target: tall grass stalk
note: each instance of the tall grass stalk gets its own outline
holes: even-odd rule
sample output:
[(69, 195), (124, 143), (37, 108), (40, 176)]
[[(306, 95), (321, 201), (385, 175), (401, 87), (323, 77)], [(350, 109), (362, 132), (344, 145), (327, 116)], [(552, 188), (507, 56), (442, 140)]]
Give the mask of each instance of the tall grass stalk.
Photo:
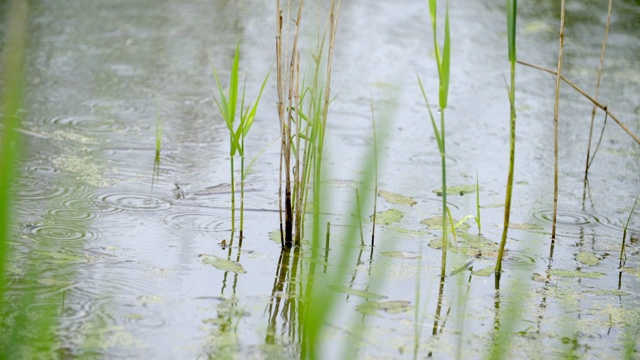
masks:
[(515, 78), (516, 72), (515, 68), (516, 62), (516, 30), (517, 8), (517, 0), (506, 0), (508, 46), (508, 54), (510, 66), (510, 84), (508, 89), (510, 108), (510, 157), (505, 200), (503, 230), (497, 259), (495, 272), (497, 277), (499, 277), (502, 269), (502, 260), (507, 239), (510, 219), (512, 193), (514, 177), (516, 131), (515, 85)]
[(39, 263), (30, 254), (26, 254), (24, 265), (24, 272), (19, 280), (20, 287), (8, 291), (7, 266), (8, 261), (17, 261), (12, 255), (11, 247), (13, 211), (14, 201), (12, 195), (18, 175), (17, 164), (21, 156), (21, 140), (18, 130), (21, 124), (21, 109), (23, 101), (25, 55), (28, 30), (28, 1), (13, 0), (8, 3), (5, 22), (6, 27), (3, 50), (2, 89), (0, 106), (3, 110), (1, 122), (3, 126), (0, 136), (0, 320), (2, 327), (0, 334), (0, 358), (51, 358), (58, 341), (54, 333), (59, 323), (61, 302), (58, 298), (60, 294), (52, 290), (45, 294), (36, 291), (42, 287), (36, 282), (41, 279), (42, 272)]
[(253, 105), (249, 102), (245, 108), (246, 92), (246, 78), (240, 98), (240, 113), (237, 128), (236, 125), (236, 117), (239, 95), (239, 70), (240, 44), (238, 40), (236, 47), (230, 75), (229, 86), (226, 93), (222, 85), (217, 71), (214, 65), (213, 69), (219, 98), (219, 101), (214, 95), (214, 99), (219, 110), (224, 119), (230, 134), (230, 169), (231, 191), (232, 202), (231, 206), (232, 214), (232, 235), (235, 230), (235, 177), (234, 160), (236, 155), (240, 155), (241, 165), (240, 173), (241, 175), (241, 189), (239, 239), (243, 239), (243, 231), (244, 189), (244, 183), (246, 178), (245, 163), (245, 139), (253, 123), (261, 96), (269, 76), (269, 74), (266, 75), (261, 87), (258, 95)]
[(563, 61), (564, 38), (565, 22), (565, 0), (561, 0), (560, 32), (559, 39), (559, 45), (558, 62), (556, 76), (555, 96), (554, 105), (554, 116), (553, 120), (554, 124), (554, 184), (553, 207), (552, 230), (551, 238), (553, 243), (556, 237), (557, 217), (558, 198), (559, 176), (558, 178), (559, 168), (558, 156), (559, 150), (559, 139), (558, 135), (559, 121), (559, 101), (560, 93), (561, 73)]
[[(602, 43), (601, 51), (596, 84), (596, 89), (594, 99), (598, 99), (601, 78), (604, 61), (604, 58), (609, 29), (611, 21), (611, 17), (612, 7), (613, 0), (609, 0), (608, 5), (607, 20), (605, 26), (604, 35)], [(597, 107), (593, 105), (592, 109), (590, 125), (589, 132), (589, 137), (585, 165), (585, 182), (588, 178), (588, 172), (592, 161), (590, 153), (591, 153), (591, 146), (595, 116)], [(604, 124), (603, 126), (603, 133), (604, 131)], [(595, 151), (594, 154), (595, 157)]]
[(450, 33), (448, 3), (447, 0), (446, 5), (443, 46), (441, 51), (437, 38), (437, 0), (429, 0), (429, 9), (433, 34), (433, 41), (439, 78), (439, 106), (440, 124), (438, 127), (430, 105), (423, 85), (419, 75), (418, 80), (428, 111), (440, 154), (441, 158), (442, 198), (443, 238), (443, 243), (441, 273), (443, 280), (446, 272), (446, 262), (448, 237), (447, 230), (447, 192), (446, 171), (445, 110), (447, 106), (450, 72)]
[[(355, 239), (357, 228), (353, 222), (343, 234), (342, 238), (346, 241), (342, 247), (336, 270), (324, 285), (345, 283), (349, 273), (354, 271), (352, 263), (354, 250), (358, 247), (352, 242)], [(365, 290), (375, 293), (380, 290), (384, 283), (388, 274), (389, 262), (378, 262), (374, 269), (373, 247), (372, 246)], [(375, 146), (373, 151), (367, 151), (366, 155), (362, 162), (361, 176), (358, 182), (360, 190), (370, 189), (375, 181), (375, 173), (378, 169), (377, 160), (379, 155)], [(393, 96), (391, 104), (381, 114), (381, 132), (380, 144), (384, 145), (386, 143), (394, 112), (397, 107), (397, 97)], [(366, 317), (356, 312), (352, 316), (347, 333), (356, 335), (356, 340), (364, 338), (368, 329)], [(342, 355), (338, 358), (349, 359), (357, 359), (360, 346), (354, 346), (353, 341), (346, 341), (342, 349)], [(376, 199), (377, 193), (364, 192), (362, 206), (367, 207)], [(325, 316), (329, 315), (340, 295), (334, 292), (330, 300), (330, 306)], [(322, 296), (321, 289), (319, 286), (316, 294)], [(357, 204), (353, 204), (350, 213), (354, 211)], [(358, 263), (363, 248), (359, 246), (360, 252), (358, 258)]]
[(11, 220), (13, 216), (12, 207), (11, 190), (17, 177), (15, 163), (20, 158), (21, 140), (18, 131), (21, 121), (19, 112), (22, 105), (23, 95), (25, 47), (27, 39), (27, 23), (28, 5), (25, 1), (14, 0), (9, 2), (6, 17), (6, 28), (2, 58), (3, 64), (3, 85), (0, 102), (3, 110), (2, 117), (3, 132), (1, 133), (0, 150), (0, 275), (0, 302), (4, 302), (4, 294), (6, 287), (6, 266), (9, 256), (11, 233)]

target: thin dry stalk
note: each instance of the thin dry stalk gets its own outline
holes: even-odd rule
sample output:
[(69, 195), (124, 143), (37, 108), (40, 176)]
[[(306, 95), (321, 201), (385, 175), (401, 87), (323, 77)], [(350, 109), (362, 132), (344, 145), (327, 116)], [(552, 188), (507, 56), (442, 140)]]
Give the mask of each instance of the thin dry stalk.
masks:
[[(574, 83), (562, 75), (561, 74), (561, 79), (566, 83), (572, 87), (596, 106), (602, 110), (622, 128), (634, 141), (640, 145), (640, 138), (631, 132), (625, 124), (621, 122), (618, 118), (609, 111), (607, 106), (599, 102), (589, 95), (583, 90)], [(554, 75), (558, 75), (556, 71), (542, 67), (522, 61), (518, 60), (517, 63), (534, 68), (543, 71), (547, 72)]]
[[(609, 0), (608, 7), (608, 11), (601, 51), (597, 78), (596, 89), (594, 99), (598, 99), (601, 78), (604, 60), (604, 56), (605, 52), (609, 29), (611, 20), (612, 4), (613, 0)], [(591, 150), (591, 146), (596, 109), (596, 105), (593, 105), (592, 109), (587, 152), (586, 156), (585, 169), (585, 178), (584, 176), (585, 182), (588, 177), (588, 173), (592, 160), (590, 157)], [(604, 124), (603, 126), (603, 133), (604, 131)], [(595, 157), (595, 150), (594, 155)]]
[(325, 81), (324, 112), (323, 110), (324, 118), (324, 122), (323, 126), (326, 125), (326, 121), (328, 113), (328, 110), (331, 98), (330, 97), (330, 89), (332, 69), (332, 64), (334, 49), (335, 41), (335, 37), (337, 30), (339, 9), (340, 11), (341, 0), (338, 0), (337, 9), (335, 5), (335, 0), (331, 0), (330, 11), (329, 19), (331, 27), (329, 33), (329, 46), (327, 62), (326, 77)]
[[(280, 183), (279, 192), (280, 223), (281, 233), (281, 243), (283, 247), (291, 247), (293, 243), (293, 210), (291, 182), (291, 160), (293, 104), (297, 102), (297, 97), (299, 93), (298, 81), (299, 77), (299, 55), (297, 47), (300, 21), (304, 0), (300, 0), (295, 26), (292, 51), (289, 66), (285, 66), (288, 53), (290, 26), (288, 21), (284, 28), (283, 19), (283, 11), (280, 4), (280, 0), (276, 0), (277, 29), (276, 42), (277, 74), (278, 112), (281, 131)], [(284, 173), (285, 200), (284, 209), (285, 216), (283, 233), (282, 178), (283, 171)], [(287, 19), (289, 19), (291, 4), (287, 1)], [(283, 29), (286, 42), (283, 50)], [(285, 93), (288, 98), (285, 100)], [(285, 109), (285, 102), (288, 106)]]
[(558, 195), (558, 176), (559, 168), (558, 157), (559, 149), (558, 130), (559, 124), (558, 120), (559, 110), (559, 102), (560, 90), (561, 74), (563, 58), (565, 19), (565, 0), (561, 0), (561, 7), (560, 31), (559, 42), (559, 50), (555, 90), (554, 113), (554, 189), (553, 208), (552, 231), (552, 240), (555, 240), (556, 234)]

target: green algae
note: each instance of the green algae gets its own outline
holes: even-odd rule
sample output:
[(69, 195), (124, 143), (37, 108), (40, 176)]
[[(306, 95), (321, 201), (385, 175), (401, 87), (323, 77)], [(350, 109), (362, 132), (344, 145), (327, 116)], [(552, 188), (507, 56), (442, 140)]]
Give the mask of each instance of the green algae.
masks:
[(356, 307), (356, 310), (364, 314), (373, 315), (380, 311), (390, 314), (397, 314), (407, 312), (412, 309), (410, 301), (400, 300), (392, 300), (388, 301), (368, 301), (361, 304)]
[[(477, 189), (476, 183), (472, 185), (464, 185), (447, 187), (447, 195), (459, 195), (461, 196), (467, 194), (475, 193)], [(443, 192), (442, 191), (442, 187), (438, 188), (440, 189), (434, 190), (435, 195), (442, 196)]]
[(411, 252), (391, 251), (380, 252), (381, 255), (391, 258), (400, 259), (419, 259), (422, 257), (419, 255)]
[(388, 202), (394, 204), (413, 206), (414, 205), (418, 203), (414, 200), (412, 198), (395, 193), (383, 190), (380, 190), (377, 195), (383, 198)]
[[(428, 229), (433, 230), (442, 230), (443, 219), (441, 215), (437, 215), (420, 221), (421, 224), (426, 225)], [(461, 231), (467, 230), (471, 227), (468, 224), (463, 222), (463, 223), (459, 224), (456, 230)], [(458, 224), (458, 220), (454, 219), (454, 224)]]
[(576, 256), (576, 260), (581, 263), (588, 266), (593, 266), (597, 265), (600, 261), (599, 259), (594, 253), (586, 251), (580, 251)]
[(369, 291), (363, 290), (359, 290), (344, 286), (334, 285), (329, 285), (330, 289), (337, 292), (344, 293), (360, 297), (366, 299), (383, 299), (387, 297), (385, 296), (379, 295)]
[(558, 277), (569, 278), (588, 278), (593, 279), (602, 277), (605, 274), (598, 272), (584, 272), (577, 270), (554, 269), (549, 271), (550, 274)]
[[(376, 224), (385, 225), (389, 225), (398, 222), (403, 218), (404, 214), (400, 211), (396, 209), (391, 209), (383, 211), (377, 213), (375, 218)], [(371, 221), (373, 218), (371, 216)]]
[(490, 266), (477, 270), (473, 270), (471, 274), (475, 276), (486, 277), (494, 273), (495, 269), (495, 266)]
[(204, 254), (200, 256), (204, 264), (213, 266), (220, 270), (227, 271), (231, 271), (240, 274), (246, 273), (246, 270), (242, 266), (242, 265), (238, 263), (231, 260), (220, 258), (213, 255), (208, 255)]

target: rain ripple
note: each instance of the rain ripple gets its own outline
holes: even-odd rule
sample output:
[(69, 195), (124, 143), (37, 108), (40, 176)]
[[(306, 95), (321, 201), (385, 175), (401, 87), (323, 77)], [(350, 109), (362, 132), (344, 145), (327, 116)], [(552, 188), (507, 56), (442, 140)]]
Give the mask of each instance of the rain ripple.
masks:
[(180, 230), (186, 230), (204, 232), (210, 232), (231, 231), (231, 218), (229, 213), (221, 214), (216, 214), (201, 212), (184, 212), (182, 213), (175, 213), (167, 216), (162, 220), (165, 224), (172, 228)]
[[(571, 210), (558, 210), (557, 215), (557, 232), (563, 236), (572, 237), (579, 237), (583, 235), (585, 228), (593, 228), (601, 225), (603, 221), (607, 224), (609, 221), (601, 217), (597, 217), (587, 212)], [(553, 209), (540, 209), (530, 214), (531, 219), (532, 221), (549, 229), (553, 221)]]
[(99, 134), (105, 133), (120, 132), (127, 130), (126, 124), (111, 117), (100, 117), (93, 115), (85, 115), (81, 116), (65, 116), (55, 117), (49, 120), (50, 124), (67, 126), (72, 129), (88, 133)]
[(35, 225), (37, 226), (27, 227), (24, 231), (28, 234), (47, 240), (52, 240), (60, 242), (89, 241), (96, 240), (101, 238), (101, 233), (94, 229), (84, 230), (74, 228), (69, 226), (57, 225)]
[(22, 201), (38, 201), (49, 200), (63, 196), (68, 192), (68, 189), (54, 185), (53, 183), (40, 179), (29, 177), (21, 177), (17, 182), (18, 186), (16, 198)]
[(171, 208), (174, 205), (169, 201), (162, 198), (147, 194), (123, 192), (124, 193), (111, 193), (98, 195), (97, 200), (101, 203), (106, 204), (116, 209), (127, 211), (150, 212), (164, 210)]
[(82, 221), (94, 219), (98, 216), (94, 213), (88, 210), (79, 209), (71, 208), (58, 208), (56, 209), (51, 209), (47, 211), (48, 214), (57, 219), (63, 220), (78, 221)]

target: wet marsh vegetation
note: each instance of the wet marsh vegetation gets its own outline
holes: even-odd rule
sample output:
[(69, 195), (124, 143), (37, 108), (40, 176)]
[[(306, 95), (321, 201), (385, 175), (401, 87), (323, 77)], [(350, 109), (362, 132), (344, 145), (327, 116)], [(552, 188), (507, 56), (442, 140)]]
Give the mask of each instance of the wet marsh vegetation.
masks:
[[(637, 359), (640, 306), (640, 160), (640, 87), (640, 5), (634, 2), (559, 2), (520, 3), (419, 1), (342, 1), (290, 3), (270, 1), (56, 2), (30, 3), (14, 0), (2, 5), (3, 76), (0, 201), (2, 231), (0, 245), (0, 358), (412, 358)], [(562, 66), (557, 58), (561, 22), (564, 28)]]

